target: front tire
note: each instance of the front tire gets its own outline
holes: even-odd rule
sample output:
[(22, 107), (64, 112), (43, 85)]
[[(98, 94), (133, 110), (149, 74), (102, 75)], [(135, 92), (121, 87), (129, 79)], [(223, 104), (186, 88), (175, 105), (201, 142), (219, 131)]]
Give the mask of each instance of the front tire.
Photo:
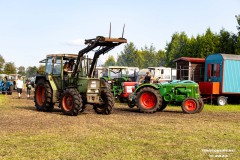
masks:
[(204, 103), (201, 97), (198, 101), (199, 103), (199, 107), (197, 113), (199, 113), (203, 110), (204, 106)]
[(105, 89), (101, 91), (101, 95), (102, 103), (100, 104), (95, 104), (94, 103), (93, 108), (97, 114), (104, 114), (106, 115), (111, 114), (112, 111), (114, 106), (114, 98), (111, 92), (109, 91), (111, 90)]
[(50, 87), (49, 82), (45, 81), (47, 80), (42, 79), (37, 82), (36, 87), (34, 93), (34, 100), (36, 108), (39, 111), (48, 111), (48, 112), (53, 110), (54, 106), (54, 103), (52, 101), (52, 91)]
[(199, 108), (199, 102), (194, 98), (186, 98), (182, 103), (181, 107), (183, 112), (188, 114), (192, 114), (197, 113), (197, 112)]
[(144, 87), (137, 93), (136, 102), (137, 100), (137, 105), (140, 111), (140, 112), (149, 113), (153, 113), (157, 111), (162, 105), (162, 97), (158, 91), (152, 88), (148, 87)]
[(63, 93), (60, 100), (60, 107), (63, 113), (67, 115), (73, 116), (77, 116), (79, 112), (83, 110), (82, 108), (82, 104), (83, 105), (81, 96), (77, 90), (76, 89), (70, 88), (71, 89), (66, 89)]

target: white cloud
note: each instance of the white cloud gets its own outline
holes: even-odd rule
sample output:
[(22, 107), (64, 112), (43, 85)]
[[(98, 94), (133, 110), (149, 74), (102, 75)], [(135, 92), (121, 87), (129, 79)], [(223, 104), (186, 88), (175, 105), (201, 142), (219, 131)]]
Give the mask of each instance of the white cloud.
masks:
[(66, 43), (69, 45), (74, 46), (78, 46), (85, 45), (84, 42), (85, 44), (85, 40), (83, 39), (74, 39), (76, 40), (72, 40)]

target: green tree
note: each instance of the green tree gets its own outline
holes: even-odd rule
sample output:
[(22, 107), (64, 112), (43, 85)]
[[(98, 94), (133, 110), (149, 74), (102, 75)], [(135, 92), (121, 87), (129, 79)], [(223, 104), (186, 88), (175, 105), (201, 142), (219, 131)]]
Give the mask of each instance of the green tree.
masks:
[(113, 56), (111, 56), (113, 55), (109, 56), (107, 60), (105, 61), (104, 66), (115, 66), (116, 62)]
[(6, 63), (5, 64), (4, 69), (4, 73), (7, 74), (16, 74), (16, 68), (14, 63), (12, 62), (8, 62)]
[(201, 55), (197, 57), (205, 58), (210, 54), (217, 52), (219, 52), (217, 47), (219, 44), (220, 43), (219, 40), (218, 36), (212, 32), (210, 28), (208, 28), (205, 33), (205, 34), (200, 37), (200, 39), (198, 36), (199, 49), (198, 47), (199, 51), (199, 55)]
[(189, 39), (185, 32), (181, 32), (181, 34), (180, 34), (176, 32), (172, 36), (170, 43), (167, 43), (165, 50), (166, 50), (166, 66), (171, 66), (173, 60), (180, 57), (185, 56), (187, 55), (190, 50), (189, 49)]
[(40, 74), (44, 74), (45, 72), (45, 65), (40, 65), (37, 70), (37, 73)]
[(145, 47), (141, 49), (141, 54), (142, 58), (143, 68), (146, 68), (152, 66), (150, 67), (155, 67), (157, 64), (156, 56), (157, 54), (155, 47), (152, 45), (149, 47), (145, 46)]
[(38, 69), (36, 66), (31, 67), (30, 65), (26, 70), (26, 76), (28, 77), (32, 77), (36, 76)]
[(156, 56), (156, 65), (154, 66), (165, 66), (166, 60), (166, 55), (164, 50), (160, 50), (156, 53), (155, 58)]
[(139, 59), (136, 47), (135, 46), (132, 42), (129, 43), (124, 46), (124, 49), (120, 54), (117, 59), (117, 65), (122, 66), (136, 66), (138, 65), (137, 60), (139, 60)]
[(234, 46), (235, 49), (235, 52), (233, 53), (240, 55), (240, 36), (239, 34), (236, 38), (235, 48)]
[(238, 25), (237, 27), (238, 33), (238, 37), (240, 33), (240, 15), (236, 15), (235, 17), (236, 17)]
[(196, 38), (192, 36), (189, 40), (188, 43), (188, 51), (186, 55), (184, 56), (191, 57), (200, 57), (199, 51), (200, 47), (198, 42)]
[(2, 56), (1, 54), (0, 56), (0, 73), (3, 73), (3, 68), (5, 61), (3, 57)]
[(24, 66), (20, 66), (19, 68), (18, 66), (18, 74), (19, 74), (23, 76), (27, 75), (26, 74), (25, 67)]
[(220, 29), (219, 38), (219, 47), (218, 45), (219, 49), (218, 47), (219, 52), (228, 54), (232, 54), (236, 51), (234, 51), (235, 49), (234, 47), (237, 40), (237, 38), (234, 34), (230, 33), (227, 31), (224, 30), (226, 29), (222, 29), (221, 31)]
[(240, 15), (237, 15), (235, 16), (237, 20), (238, 26), (236, 26), (238, 31), (238, 35), (236, 36), (236, 40), (234, 48), (235, 48), (235, 54), (236, 54), (240, 55)]

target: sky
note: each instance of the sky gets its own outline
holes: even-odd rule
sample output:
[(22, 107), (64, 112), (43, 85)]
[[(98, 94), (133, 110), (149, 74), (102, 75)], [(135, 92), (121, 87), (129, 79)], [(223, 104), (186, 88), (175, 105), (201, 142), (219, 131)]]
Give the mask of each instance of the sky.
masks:
[[(109, 27), (111, 21), (111, 37), (121, 37), (123, 25), (125, 24), (125, 29), (124, 36), (129, 42), (133, 42), (137, 49), (152, 45), (158, 50), (165, 48), (167, 41), (169, 43), (174, 32), (184, 32), (190, 37), (205, 33), (206, 29), (210, 28), (214, 33), (218, 33), (223, 28), (228, 31), (233, 33), (237, 33), (236, 25), (238, 25), (235, 16), (240, 14), (240, 0), (147, 0), (92, 0), (90, 1), (82, 0), (0, 0), (0, 53), (6, 62), (13, 62), (16, 67), (24, 66), (26, 68), (30, 66), (40, 66), (39, 61), (45, 58), (47, 54), (66, 53), (76, 53), (85, 47), (84, 43), (84, 39), (90, 39), (99, 36), (109, 37)], [(108, 57), (112, 55), (116, 58), (124, 50), (124, 45), (120, 45), (99, 58), (99, 64), (103, 64)], [(89, 58), (94, 54), (91, 52)]]

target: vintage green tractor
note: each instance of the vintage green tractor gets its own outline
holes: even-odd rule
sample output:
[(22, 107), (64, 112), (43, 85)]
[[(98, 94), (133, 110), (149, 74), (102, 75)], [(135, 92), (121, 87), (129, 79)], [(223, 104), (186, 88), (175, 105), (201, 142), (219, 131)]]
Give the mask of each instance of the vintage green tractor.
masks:
[[(106, 53), (115, 47), (123, 43), (127, 43), (127, 40), (123, 38), (107, 38), (100, 36), (93, 39), (85, 40), (86, 48), (80, 50), (78, 54), (55, 54), (47, 55), (47, 59), (40, 61), (46, 64), (45, 71), (45, 75), (36, 76), (35, 84), (35, 88), (34, 99), (37, 110), (44, 111), (52, 111), (54, 107), (54, 104), (58, 103), (63, 113), (67, 115), (78, 115), (78, 113), (83, 112), (85, 108), (86, 104), (92, 104), (94, 109), (96, 113), (101, 114), (110, 114), (114, 105), (114, 99), (111, 93), (107, 88), (106, 84), (98, 78), (94, 78), (94, 73), (98, 58), (102, 54)], [(68, 73), (64, 73), (63, 69), (64, 63), (74, 59), (75, 64), (73, 71)], [(94, 50), (97, 46), (99, 49), (95, 51), (93, 59), (86, 58), (85, 54), (89, 52)]]
[(138, 86), (134, 92), (129, 97), (128, 105), (131, 109), (132, 107), (137, 106), (141, 112), (149, 113), (153, 113), (157, 111), (163, 111), (170, 102), (174, 102), (181, 103), (182, 112), (190, 114), (197, 113), (201, 112), (204, 106), (203, 100), (200, 97), (199, 87), (198, 84), (192, 81), (172, 81), (174, 82), (169, 82), (153, 84), (149, 84), (149, 83)]
[(111, 91), (114, 97), (118, 98), (120, 102), (123, 102), (123, 100), (120, 96), (123, 90), (122, 85), (123, 82), (126, 82), (130, 80), (128, 77), (128, 67), (124, 66), (108, 66), (105, 70), (105, 72), (101, 78), (102, 79), (108, 84)]

